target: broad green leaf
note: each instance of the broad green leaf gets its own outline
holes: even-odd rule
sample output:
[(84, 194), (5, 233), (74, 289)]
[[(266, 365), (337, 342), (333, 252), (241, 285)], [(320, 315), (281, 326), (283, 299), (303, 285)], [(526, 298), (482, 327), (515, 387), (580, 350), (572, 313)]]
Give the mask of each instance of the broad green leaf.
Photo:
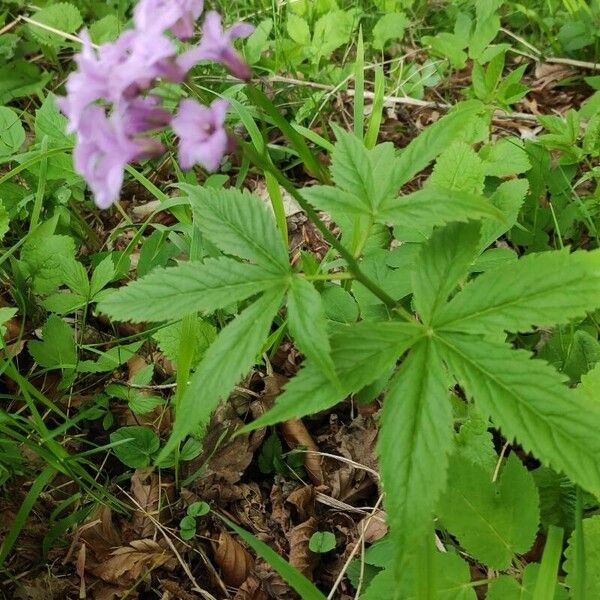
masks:
[(174, 319), (200, 311), (213, 311), (243, 300), (264, 291), (282, 287), (286, 284), (285, 274), (276, 274), (256, 265), (242, 263), (230, 258), (219, 258), (196, 262), (183, 263), (175, 267), (154, 270), (148, 275), (121, 288), (109, 297), (99, 303), (99, 309), (116, 319), (136, 321), (158, 321)]
[(332, 356), (341, 388), (329, 380), (320, 366), (308, 361), (296, 376), (289, 381), (271, 409), (261, 417), (245, 427), (242, 431), (247, 431), (325, 410), (341, 401), (348, 395), (361, 389), (392, 369), (400, 355), (416, 342), (424, 334), (424, 330), (417, 324), (363, 321), (355, 324), (337, 327), (331, 338)]
[[(437, 551), (434, 555), (433, 567), (437, 577), (437, 588), (431, 600), (476, 600), (476, 595), (473, 587), (470, 583), (471, 578), (468, 564), (456, 554), (451, 552), (442, 553)], [(360, 598), (364, 600), (390, 600), (396, 598), (403, 600), (422, 600), (410, 591), (416, 577), (415, 573), (409, 571), (403, 573), (403, 581), (399, 584), (395, 579), (391, 569), (385, 569), (375, 576), (366, 591)]]
[(29, 352), (36, 362), (44, 368), (69, 370), (74, 369), (77, 359), (77, 354), (73, 331), (70, 326), (59, 317), (51, 314), (46, 323), (42, 329), (42, 341), (29, 341), (28, 346)]
[(503, 214), (497, 209), (484, 197), (463, 192), (446, 189), (442, 189), (431, 186), (401, 197), (387, 200), (382, 203), (378, 217), (380, 221), (395, 226), (395, 237), (404, 241), (418, 242), (426, 240), (431, 234), (434, 227), (453, 222), (464, 222), (471, 219), (478, 219), (484, 217), (492, 218), (503, 221)]
[(51, 75), (46, 73), (42, 73), (36, 64), (27, 61), (22, 59), (19, 59), (0, 66), (0, 104), (4, 104), (9, 102), (14, 99), (35, 94), (36, 92), (40, 93), (45, 84), (51, 79)]
[(309, 538), (309, 550), (314, 553), (326, 553), (334, 549), (336, 545), (336, 538), (334, 534), (328, 531), (317, 531)]
[(451, 483), (441, 497), (437, 507), (437, 513), (444, 525), (459, 541), (462, 547), (473, 557), (494, 569), (508, 569), (515, 554), (522, 554), (529, 550), (535, 540), (539, 521), (539, 513), (537, 492), (533, 478), (515, 455), (511, 453), (496, 484), (491, 482), (491, 473), (470, 462), (455, 456), (450, 459), (448, 479)]
[(358, 21), (351, 11), (333, 10), (319, 18), (315, 25), (311, 47), (311, 51), (316, 61), (329, 56), (335, 50), (339, 47), (345, 44), (350, 40), (354, 27)]
[(110, 443), (121, 442), (112, 448), (113, 452), (122, 463), (131, 468), (138, 469), (150, 466), (152, 455), (159, 449), (160, 441), (156, 433), (149, 428), (138, 426), (127, 426), (119, 429), (110, 434)]
[(528, 351), (514, 350), (505, 345), (490, 342), (475, 336), (445, 333), (438, 338), (443, 346), (443, 358), (469, 397), (474, 398), (481, 412), (492, 417), (493, 424), (501, 429), (506, 439), (516, 439), (521, 445), (548, 466), (565, 473), (574, 481), (592, 493), (600, 494), (600, 439), (597, 433), (600, 429), (600, 404), (580, 395), (563, 384), (564, 378), (545, 362), (531, 359)]
[(470, 405), (468, 415), (462, 423), (459, 430), (455, 436), (455, 452), (461, 457), (489, 471), (493, 470), (498, 460), (497, 454), (495, 450), (494, 441), (488, 420), (481, 416), (473, 405)]
[(309, 359), (320, 366), (328, 377), (336, 383), (337, 378), (331, 354), (331, 347), (327, 332), (327, 323), (320, 294), (316, 290), (313, 285), (304, 278), (296, 276), (292, 278), (290, 287), (288, 292), (287, 305), (288, 325), (291, 333), (300, 350)]
[(90, 282), (90, 296), (93, 298), (112, 281), (115, 275), (115, 267), (111, 256), (109, 255), (104, 258), (95, 268), (92, 274)]
[(25, 132), (17, 113), (13, 110), (7, 107), (0, 106), (0, 157), (10, 156), (18, 151), (25, 141)]
[(572, 319), (585, 316), (586, 312), (600, 305), (600, 250), (571, 252), (567, 249), (528, 255), (516, 262), (499, 267), (481, 275), (472, 281), (444, 307), (439, 312), (434, 320), (435, 327), (448, 331), (473, 332), (484, 333), (496, 329), (511, 331), (527, 331), (534, 325), (552, 325), (567, 322)]
[[(192, 321), (190, 333), (193, 339), (193, 354), (191, 362), (192, 369), (197, 365), (210, 345), (216, 337), (217, 331), (215, 327), (210, 323), (197, 317)], [(181, 341), (182, 321), (176, 323), (160, 329), (152, 336), (156, 340), (161, 351), (170, 361), (177, 363)]]
[(513, 179), (501, 183), (490, 198), (490, 203), (503, 213), (504, 217), (503, 221), (499, 221), (490, 219), (483, 219), (481, 228), (481, 249), (486, 248), (502, 235), (508, 231), (516, 224), (518, 215), (528, 190), (528, 183), (526, 179)]
[(114, 41), (118, 36), (122, 28), (122, 26), (118, 18), (115, 14), (108, 14), (90, 25), (89, 32), (92, 41), (97, 44), (101, 44)]
[(72, 259), (72, 257), (66, 257), (61, 259), (61, 263), (63, 274), (63, 283), (67, 285), (73, 292), (87, 298), (90, 294), (90, 285), (86, 269), (80, 262)]
[(357, 321), (359, 316), (359, 308), (353, 296), (340, 285), (332, 284), (324, 286), (321, 295), (325, 313), (328, 319), (341, 323), (352, 323)]
[(288, 13), (286, 28), (290, 38), (298, 44), (305, 46), (309, 46), (311, 42), (311, 36), (309, 26), (305, 19), (296, 15), (293, 13)]
[(362, 204), (369, 208), (375, 208), (374, 198), (375, 194), (375, 183), (373, 177), (369, 151), (364, 145), (363, 141), (351, 133), (336, 127), (335, 131), (337, 139), (332, 156), (331, 172), (334, 182), (339, 188), (356, 196)]
[(74, 261), (75, 245), (72, 237), (64, 235), (34, 235), (24, 244), (21, 254), (21, 258), (32, 281), (33, 291), (40, 294), (47, 294), (56, 290), (64, 281), (63, 269), (66, 261)]
[(68, 314), (84, 306), (88, 303), (88, 297), (68, 292), (57, 292), (49, 296), (42, 301), (42, 305), (49, 311), (61, 315)]
[(409, 22), (405, 14), (401, 13), (388, 12), (379, 19), (373, 28), (373, 48), (377, 50), (383, 50), (389, 40), (394, 40), (400, 41), (403, 38), (405, 29)]
[(56, 97), (53, 93), (49, 93), (40, 107), (36, 110), (35, 125), (35, 130), (36, 142), (40, 143), (47, 135), (49, 147), (58, 146), (64, 146), (73, 143), (73, 137), (65, 133), (67, 123), (67, 119), (59, 110), (56, 104)]
[[(486, 137), (488, 133), (486, 110), (483, 104), (475, 101), (460, 104), (451, 112), (428, 127), (405, 148), (401, 152), (398, 162), (390, 176), (395, 182), (396, 189), (411, 180), (415, 175), (421, 171), (452, 143), (457, 140), (462, 140), (468, 143), (474, 143), (482, 140), (481, 131)], [(484, 122), (486, 127), (481, 127)]]
[(302, 196), (316, 208), (321, 211), (327, 212), (333, 219), (337, 223), (344, 222), (349, 216), (362, 215), (367, 216), (369, 212), (368, 206), (354, 194), (336, 187), (316, 185), (314, 186), (303, 188), (301, 192)]
[(287, 250), (277, 229), (273, 215), (268, 207), (258, 196), (234, 189), (211, 189), (185, 185), (181, 187), (188, 193), (198, 227), (206, 237), (224, 252), (252, 261), (273, 272), (280, 273), (289, 271)]
[(245, 57), (249, 64), (253, 65), (259, 61), (263, 52), (270, 46), (269, 37), (273, 28), (273, 20), (267, 17), (258, 23), (254, 32), (246, 41), (244, 47), (244, 51)]
[(436, 54), (442, 55), (448, 59), (453, 67), (460, 69), (464, 68), (467, 58), (467, 54), (462, 48), (461, 42), (458, 36), (452, 33), (446, 32), (441, 32), (434, 36), (422, 36), (421, 43), (430, 46), (432, 51)]
[(225, 517), (220, 516), (230, 528), (240, 536), (245, 543), (249, 546), (283, 578), (299, 595), (304, 600), (326, 600), (326, 598), (303, 574), (292, 566), (266, 544), (258, 539), (248, 532), (241, 528)]
[(191, 379), (178, 408), (172, 434), (159, 457), (158, 462), (168, 456), (185, 436), (194, 431), (203, 430), (220, 401), (224, 400), (241, 378), (253, 365), (269, 332), (274, 317), (279, 309), (284, 292), (284, 286), (268, 291), (223, 328), (208, 350)]
[(564, 569), (567, 573), (566, 583), (570, 585), (574, 597), (580, 598), (591, 599), (600, 597), (600, 515), (595, 515), (589, 518), (583, 519), (582, 524), (584, 543), (585, 583), (585, 588), (582, 590), (577, 589), (576, 574), (576, 554), (575, 550), (577, 542), (577, 534), (575, 531), (569, 540), (569, 544), (565, 553), (566, 557)]
[[(72, 4), (64, 2), (60, 2), (43, 8), (35, 13), (35, 20), (42, 24), (62, 32), (69, 33), (73, 33), (79, 30), (83, 22), (81, 15), (78, 9)], [(59, 46), (69, 42), (61, 35), (49, 31), (33, 25), (27, 25), (28, 29), (38, 41), (42, 44), (50, 46)]]
[(523, 143), (517, 138), (502, 138), (493, 144), (487, 145), (480, 150), (479, 155), (484, 161), (483, 166), (486, 175), (498, 177), (504, 177), (528, 171), (532, 167), (527, 154), (523, 147)]
[(439, 155), (432, 173), (427, 184), (435, 187), (457, 191), (461, 191), (471, 194), (482, 194), (484, 185), (485, 173), (482, 161), (470, 145), (462, 141), (455, 141)]
[(432, 317), (440, 306), (444, 305), (448, 297), (468, 271), (477, 256), (480, 236), (480, 229), (479, 224), (451, 224), (435, 231), (429, 240), (423, 245), (420, 253), (414, 264), (412, 279), (415, 306), (422, 321), (427, 324), (431, 322)]
[(377, 450), (379, 458), (386, 509), (391, 538), (395, 546), (396, 578), (401, 579), (401, 568), (416, 542), (426, 535), (430, 527), (434, 508), (439, 495), (445, 487), (448, 456), (453, 442), (452, 417), (448, 386), (449, 382), (435, 345), (430, 338), (419, 342), (411, 351), (391, 385), (384, 402)]

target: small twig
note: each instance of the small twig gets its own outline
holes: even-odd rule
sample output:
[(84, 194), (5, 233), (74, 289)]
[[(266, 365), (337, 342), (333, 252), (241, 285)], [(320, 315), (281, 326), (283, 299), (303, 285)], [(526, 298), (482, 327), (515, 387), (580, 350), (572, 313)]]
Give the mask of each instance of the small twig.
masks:
[(343, 579), (348, 568), (355, 555), (361, 547), (363, 541), (369, 524), (376, 514), (383, 500), (383, 495), (380, 495), (371, 513), (364, 524), (363, 524), (359, 539), (350, 553), (335, 581), (332, 588), (327, 596), (327, 600), (332, 600), (338, 587)]
[(299, 449), (295, 452), (300, 452), (317, 455), (329, 458), (343, 462), (350, 465), (354, 467), (368, 472), (373, 475), (378, 479), (380, 477), (378, 472), (366, 466), (345, 457), (333, 454), (318, 451), (303, 449)]
[(496, 464), (492, 478), (492, 483), (496, 482), (499, 473), (500, 467), (506, 451), (510, 445), (507, 441), (503, 446), (502, 448)]
[(595, 63), (589, 62), (566, 58), (554, 57), (549, 57), (544, 60), (548, 63), (560, 64), (580, 68), (592, 70), (596, 70), (600, 71), (600, 63)]
[[(17, 21), (22, 21), (39, 28), (74, 42), (82, 44), (83, 40), (77, 36), (63, 31), (42, 23), (28, 17), (22, 15), (18, 17)], [(98, 48), (99, 46), (95, 44), (91, 44), (93, 48)]]

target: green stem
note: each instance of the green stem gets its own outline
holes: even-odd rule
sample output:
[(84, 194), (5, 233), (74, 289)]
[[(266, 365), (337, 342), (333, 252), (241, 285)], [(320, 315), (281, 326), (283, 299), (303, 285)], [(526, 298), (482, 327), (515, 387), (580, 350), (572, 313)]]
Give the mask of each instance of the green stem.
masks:
[(265, 173), (266, 186), (274, 213), (277, 225), (282, 236), (285, 248), (288, 248), (289, 243), (287, 223), (283, 199), (279, 185), (277, 181), (269, 171)]
[(38, 224), (43, 202), (46, 187), (47, 169), (47, 155), (48, 137), (46, 134), (41, 141), (41, 151), (40, 170), (38, 182), (30, 223), (29, 232), (34, 231)]
[(340, 272), (338, 273), (323, 273), (311, 275), (303, 275), (306, 280), (311, 281), (324, 281), (343, 280), (347, 280), (355, 278), (352, 273), (344, 272)]

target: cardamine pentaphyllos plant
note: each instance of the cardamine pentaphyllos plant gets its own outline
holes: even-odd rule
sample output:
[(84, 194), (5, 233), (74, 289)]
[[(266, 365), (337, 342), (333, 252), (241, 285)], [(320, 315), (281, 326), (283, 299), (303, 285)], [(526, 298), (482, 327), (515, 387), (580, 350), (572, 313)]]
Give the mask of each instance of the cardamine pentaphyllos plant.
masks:
[(78, 68), (69, 77), (66, 85), (67, 95), (59, 100), (59, 106), (68, 119), (68, 132), (78, 134), (74, 154), (75, 170), (88, 182), (99, 208), (107, 208), (118, 199), (126, 165), (133, 161), (160, 155), (165, 149), (155, 135), (157, 131), (170, 125), (179, 139), (179, 157), (181, 168), (188, 169), (197, 163), (210, 171), (216, 170), (231, 142), (224, 125), (228, 102), (222, 99), (216, 100), (208, 107), (190, 99), (183, 100), (174, 115), (165, 109), (159, 96), (150, 92), (159, 79), (181, 84), (195, 64), (205, 60), (223, 63), (236, 78), (249, 79), (251, 70), (231, 44), (235, 39), (248, 37), (255, 28), (247, 23), (238, 23), (223, 31), (220, 15), (212, 10), (205, 17), (200, 42), (178, 55), (176, 43), (168, 34), (185, 41), (193, 36), (195, 23), (203, 11), (203, 0), (140, 0), (134, 11), (134, 29), (122, 33), (116, 41), (94, 47), (86, 31), (81, 32), (83, 49), (75, 58)]
[[(457, 470), (453, 407), (458, 401), (475, 409), (510, 441), (516, 440), (527, 452), (592, 493), (600, 495), (600, 402), (588, 389), (572, 389), (552, 366), (507, 343), (507, 333), (513, 335), (580, 319), (600, 305), (600, 251), (554, 251), (522, 256), (493, 244), (514, 226), (529, 188), (521, 174), (532, 168), (525, 151), (517, 144), (501, 145), (489, 138), (491, 111), (478, 100), (462, 103), (398, 153), (391, 143), (368, 144), (358, 135), (335, 128), (337, 140), (331, 155), (331, 167), (318, 184), (298, 191), (274, 165), (264, 143), (242, 144), (250, 159), (295, 197), (337, 254), (333, 262), (290, 264), (284, 227), (258, 197), (247, 192), (182, 185), (181, 190), (192, 211), (195, 228), (210, 247), (175, 267), (155, 270), (104, 299), (98, 308), (115, 319), (160, 322), (219, 311), (231, 317), (201, 360), (184, 391), (177, 395), (175, 427), (156, 461), (159, 465), (175, 453), (187, 435), (202, 436), (212, 412), (256, 362), (266, 347), (287, 332), (306, 358), (300, 372), (287, 384), (271, 410), (241, 431), (262, 427), (330, 408), (351, 395), (384, 396), (378, 447), (386, 508), (394, 549), (390, 591), (380, 598), (430, 598), (421, 585), (435, 579), (430, 553), (434, 515), (467, 546), (475, 547), (443, 499), (447, 476)], [(147, 90), (158, 77), (180, 82), (197, 59), (220, 60), (234, 73), (246, 77), (243, 64), (231, 46), (231, 39), (249, 33), (248, 26), (234, 25), (220, 51), (200, 44), (176, 58), (162, 29), (151, 57), (136, 48), (136, 40), (153, 27), (145, 11), (154, 6), (167, 12), (172, 34), (187, 37), (199, 5), (179, 2), (180, 13), (165, 3), (141, 2), (135, 13), (136, 29), (125, 38), (94, 52), (89, 43), (82, 53), (62, 106), (79, 138), (76, 159), (101, 205), (108, 205), (118, 193), (126, 163), (144, 152), (160, 151), (150, 134), (158, 123), (171, 125), (180, 138), (180, 159), (184, 167), (197, 163), (215, 169), (227, 143), (223, 133), (224, 103), (205, 107), (184, 99), (174, 119)], [(307, 168), (319, 173), (321, 167), (292, 129), (258, 90), (248, 89), (248, 95), (284, 133)], [(502, 552), (485, 553), (493, 568), (504, 568), (531, 543), (529, 528), (519, 539), (501, 539)], [(332, 320), (326, 309), (324, 294), (333, 290), (358, 306), (355, 318)], [(85, 95), (103, 62), (126, 65), (112, 88), (100, 75), (98, 91)], [(434, 171), (420, 190), (400, 196), (399, 190), (435, 161)], [(522, 466), (513, 456), (501, 475), (501, 487), (520, 479)], [(317, 211), (328, 212), (341, 230), (338, 240), (321, 221)], [(86, 114), (101, 117), (96, 136)], [(208, 14), (203, 40), (209, 39), (213, 21)], [(124, 145), (114, 157), (113, 137)], [(274, 320), (279, 329), (271, 335)]]
[[(566, 386), (565, 378), (547, 363), (507, 344), (507, 333), (529, 332), (536, 326), (550, 326), (580, 319), (600, 304), (600, 251), (557, 250), (521, 257), (493, 243), (514, 225), (528, 191), (527, 180), (517, 176), (531, 167), (525, 153), (516, 145), (509, 162), (489, 136), (490, 111), (479, 102), (466, 102), (431, 126), (398, 154), (390, 142), (368, 148), (358, 136), (336, 128), (337, 141), (331, 155), (331, 185), (317, 185), (298, 191), (267, 159), (250, 150), (249, 155), (294, 196), (325, 235), (339, 257), (332, 263), (293, 267), (272, 213), (256, 195), (234, 189), (218, 190), (185, 184), (181, 188), (193, 211), (195, 226), (215, 249), (198, 260), (155, 271), (116, 292), (99, 304), (99, 309), (120, 320), (159, 322), (239, 306), (239, 314), (227, 323), (203, 357), (178, 404), (173, 432), (158, 457), (158, 464), (176, 450), (186, 435), (201, 435), (213, 411), (257, 360), (270, 336), (274, 319), (284, 326), (306, 358), (300, 371), (286, 386), (271, 409), (241, 432), (326, 410), (355, 393), (374, 397), (385, 391), (378, 447), (387, 516), (394, 548), (391, 591), (380, 597), (421, 598), (413, 587), (433, 579), (430, 555), (434, 515), (454, 526), (446, 504), (440, 505), (452, 456), (456, 454), (453, 407), (458, 402), (471, 406), (512, 441), (590, 492), (600, 495), (600, 403), (596, 394)], [(348, 298), (359, 305), (360, 317), (331, 320), (325, 309), (324, 290), (344, 290), (332, 283), (348, 279)], [(534, 541), (528, 530), (521, 540), (500, 539), (502, 568)], [(400, 196), (398, 190), (434, 160), (436, 165), (422, 189)], [(335, 238), (319, 220), (316, 210), (327, 211), (341, 227), (341, 239)], [(476, 152), (472, 144), (485, 144)], [(502, 481), (511, 481), (511, 470)]]

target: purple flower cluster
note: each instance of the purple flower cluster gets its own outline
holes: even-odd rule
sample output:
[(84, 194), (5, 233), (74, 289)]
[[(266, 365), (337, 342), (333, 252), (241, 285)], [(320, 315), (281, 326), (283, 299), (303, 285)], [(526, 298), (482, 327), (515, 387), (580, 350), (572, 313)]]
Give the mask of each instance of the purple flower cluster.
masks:
[(220, 15), (212, 10), (205, 16), (200, 43), (178, 56), (176, 43), (168, 34), (185, 41), (193, 36), (194, 24), (203, 11), (203, 0), (140, 0), (134, 11), (134, 29), (124, 32), (116, 41), (94, 47), (86, 31), (81, 34), (83, 47), (75, 59), (78, 68), (69, 77), (66, 84), (67, 95), (59, 100), (59, 107), (68, 119), (68, 132), (77, 134), (74, 161), (76, 170), (88, 183), (100, 208), (107, 208), (118, 199), (127, 163), (141, 159), (160, 155), (165, 149), (152, 134), (170, 125), (179, 138), (179, 157), (182, 168), (187, 169), (198, 163), (210, 171), (216, 170), (229, 146), (229, 140), (224, 124), (228, 103), (224, 100), (216, 100), (208, 107), (190, 99), (182, 100), (174, 116), (162, 106), (160, 98), (149, 93), (159, 79), (180, 83), (198, 62), (208, 60), (223, 64), (235, 77), (249, 79), (251, 70), (234, 48), (233, 40), (250, 36), (254, 28), (246, 23), (238, 23), (223, 31)]

